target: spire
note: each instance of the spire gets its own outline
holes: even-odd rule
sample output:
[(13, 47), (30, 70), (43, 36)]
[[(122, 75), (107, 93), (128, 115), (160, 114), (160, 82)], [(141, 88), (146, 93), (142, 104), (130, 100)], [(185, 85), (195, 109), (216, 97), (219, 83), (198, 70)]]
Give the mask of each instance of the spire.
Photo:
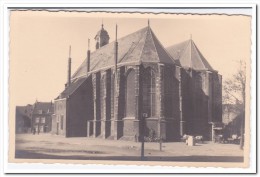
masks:
[(71, 83), (71, 46), (69, 46), (69, 52), (68, 65), (68, 75), (66, 87), (70, 85)]
[(115, 37), (116, 35), (116, 40), (115, 40), (117, 43), (117, 28), (118, 28), (116, 23), (116, 33)]
[(148, 18), (148, 27), (150, 27), (150, 20)]
[(71, 46), (69, 46), (69, 58), (71, 58)]
[(115, 29), (116, 32), (115, 37), (116, 35), (115, 44), (115, 71), (117, 69), (118, 55), (118, 47), (117, 34), (118, 27), (116, 23), (116, 31)]
[(103, 17), (102, 20), (102, 25), (101, 26), (103, 30), (103, 25), (104, 27), (103, 22)]
[(192, 34), (190, 34), (190, 40), (192, 40)]
[(87, 73), (86, 73), (87, 75), (90, 70), (90, 39), (88, 39), (88, 45), (87, 58), (87, 64), (86, 62), (87, 66)]
[(90, 50), (90, 39), (88, 37), (88, 50)]

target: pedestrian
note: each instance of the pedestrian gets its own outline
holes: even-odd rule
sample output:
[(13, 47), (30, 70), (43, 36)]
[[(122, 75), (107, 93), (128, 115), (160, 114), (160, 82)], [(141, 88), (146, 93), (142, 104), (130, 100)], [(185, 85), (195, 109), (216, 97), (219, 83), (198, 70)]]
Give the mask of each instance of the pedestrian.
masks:
[(35, 126), (33, 129), (33, 135), (35, 135), (36, 131)]

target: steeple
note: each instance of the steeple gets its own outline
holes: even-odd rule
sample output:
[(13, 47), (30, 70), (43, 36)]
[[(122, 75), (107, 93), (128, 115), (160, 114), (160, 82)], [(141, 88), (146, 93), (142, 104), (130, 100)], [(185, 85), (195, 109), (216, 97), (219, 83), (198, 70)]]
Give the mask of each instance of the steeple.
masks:
[(98, 31), (94, 39), (96, 40), (96, 49), (98, 49), (103, 46), (109, 43), (109, 40), (110, 38), (107, 31), (104, 29), (103, 19), (102, 18), (101, 30)]

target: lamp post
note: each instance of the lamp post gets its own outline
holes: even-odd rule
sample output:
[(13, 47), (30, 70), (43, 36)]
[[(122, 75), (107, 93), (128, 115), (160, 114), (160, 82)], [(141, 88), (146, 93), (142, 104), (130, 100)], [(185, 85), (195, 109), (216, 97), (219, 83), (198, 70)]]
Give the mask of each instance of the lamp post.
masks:
[(145, 160), (144, 159), (144, 143), (145, 139), (144, 141), (145, 131), (145, 118), (149, 117), (148, 116), (148, 115), (147, 113), (143, 113), (142, 116), (142, 118), (140, 122), (141, 124), (140, 129), (140, 133), (141, 137), (140, 135), (141, 141), (141, 161)]

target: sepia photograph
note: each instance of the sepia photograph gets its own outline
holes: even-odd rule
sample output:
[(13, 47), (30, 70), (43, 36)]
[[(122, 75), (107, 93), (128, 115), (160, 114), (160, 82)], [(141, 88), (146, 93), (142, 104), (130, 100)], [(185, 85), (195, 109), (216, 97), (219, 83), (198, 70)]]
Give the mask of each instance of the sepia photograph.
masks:
[(9, 9), (9, 122), (9, 140), (8, 161), (12, 163), (38, 163), (51, 164), (55, 163), (88, 164), (186, 166), (191, 167), (225, 167), (248, 168), (250, 159), (250, 102), (251, 60), (252, 34), (252, 8), (222, 9), (211, 9), (212, 13), (199, 9), (193, 14), (194, 9), (175, 8), (175, 12), (168, 13), (146, 9), (135, 11), (104, 9), (25, 9)]

